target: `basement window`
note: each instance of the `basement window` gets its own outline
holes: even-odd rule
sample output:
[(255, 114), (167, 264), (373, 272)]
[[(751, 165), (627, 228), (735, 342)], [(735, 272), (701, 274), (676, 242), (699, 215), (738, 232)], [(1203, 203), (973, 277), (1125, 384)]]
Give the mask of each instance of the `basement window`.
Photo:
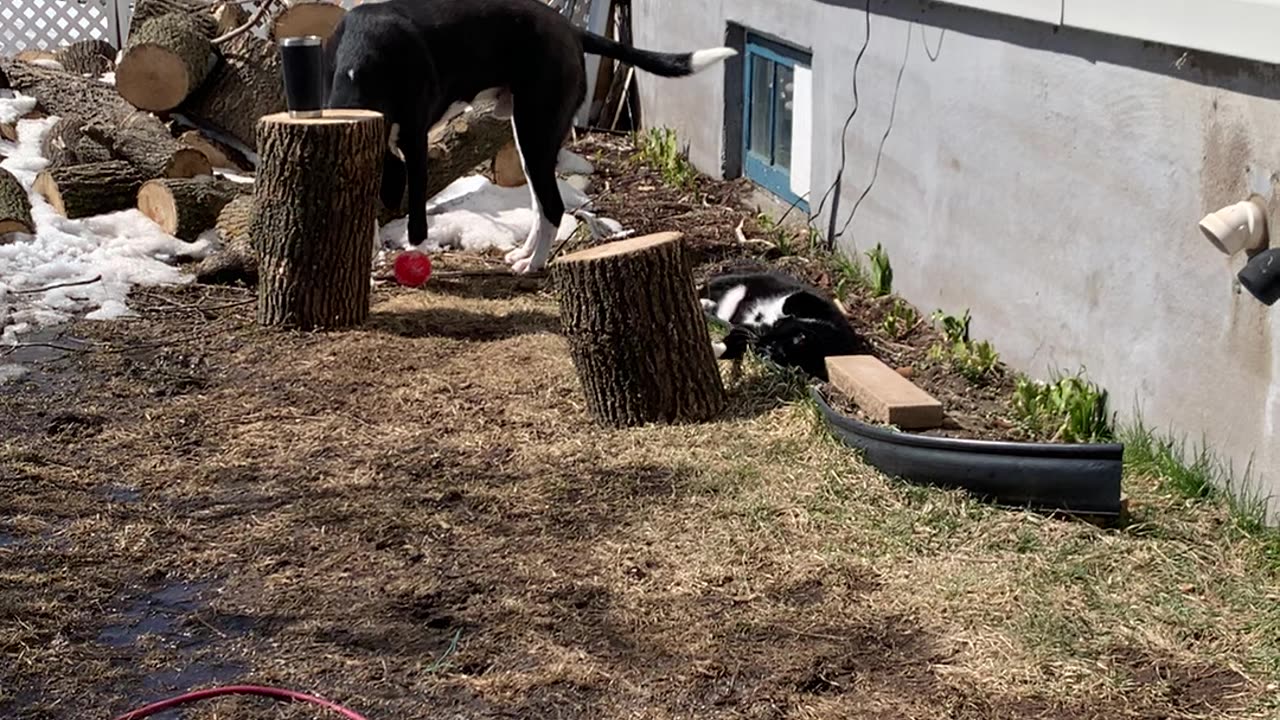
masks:
[(742, 140), (743, 173), (751, 180), (788, 203), (808, 212), (807, 198), (810, 184), (812, 132), (812, 77), (809, 54), (748, 32), (746, 38), (743, 69), (744, 76)]

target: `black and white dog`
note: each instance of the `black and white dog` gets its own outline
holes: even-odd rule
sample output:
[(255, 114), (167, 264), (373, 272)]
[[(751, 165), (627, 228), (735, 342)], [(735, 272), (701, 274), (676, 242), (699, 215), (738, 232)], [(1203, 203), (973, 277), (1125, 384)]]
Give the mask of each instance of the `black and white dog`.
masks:
[(457, 103), (467, 103), (486, 93), (497, 93), (499, 112), (509, 107), (515, 138), (538, 219), (523, 245), (505, 256), (516, 272), (534, 272), (545, 265), (564, 210), (555, 175), (558, 154), (587, 91), (584, 53), (600, 54), (662, 77), (681, 77), (696, 73), (737, 53), (726, 47), (676, 54), (634, 49), (580, 29), (540, 0), (388, 0), (356, 7), (344, 16), (325, 46), (330, 79), (326, 107), (367, 109), (381, 112), (387, 120), (389, 149), (385, 157), (381, 197), (388, 207), (397, 207), (408, 182), (408, 240), (415, 248), (426, 239), (427, 133)]
[(774, 272), (748, 272), (718, 275), (697, 290), (705, 313), (729, 325), (730, 329), (723, 342), (713, 343), (716, 357), (723, 360), (741, 359), (748, 348), (777, 365), (799, 369), (818, 379), (827, 380), (825, 357), (866, 352), (866, 345), (839, 309), (815, 289), (789, 276)]

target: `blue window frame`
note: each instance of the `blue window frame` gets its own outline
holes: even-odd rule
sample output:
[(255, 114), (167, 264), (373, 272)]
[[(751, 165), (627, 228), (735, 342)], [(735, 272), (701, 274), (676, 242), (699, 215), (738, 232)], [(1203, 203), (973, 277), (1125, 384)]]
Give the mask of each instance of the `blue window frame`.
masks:
[[(809, 141), (805, 139), (800, 148), (794, 147), (793, 138), (797, 109), (804, 113), (804, 120), (809, 121), (811, 107), (796, 108), (796, 77), (798, 68), (808, 77), (808, 57), (804, 54), (748, 32), (745, 43), (742, 142), (743, 171), (748, 178), (788, 202), (808, 213), (808, 203), (793, 190), (792, 167), (803, 174), (809, 171)], [(797, 149), (803, 157), (801, 162), (793, 163)], [(806, 188), (808, 183), (805, 177), (802, 184)], [(809, 102), (806, 91), (803, 101)], [(802, 127), (809, 129), (807, 121)]]

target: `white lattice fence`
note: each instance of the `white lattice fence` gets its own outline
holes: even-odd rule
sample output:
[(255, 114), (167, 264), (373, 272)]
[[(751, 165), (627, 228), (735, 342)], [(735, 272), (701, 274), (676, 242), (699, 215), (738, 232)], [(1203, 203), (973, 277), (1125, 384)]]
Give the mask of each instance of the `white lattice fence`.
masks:
[(54, 49), (81, 39), (98, 38), (118, 46), (119, 40), (116, 0), (0, 0), (0, 53), (11, 54), (29, 49)]

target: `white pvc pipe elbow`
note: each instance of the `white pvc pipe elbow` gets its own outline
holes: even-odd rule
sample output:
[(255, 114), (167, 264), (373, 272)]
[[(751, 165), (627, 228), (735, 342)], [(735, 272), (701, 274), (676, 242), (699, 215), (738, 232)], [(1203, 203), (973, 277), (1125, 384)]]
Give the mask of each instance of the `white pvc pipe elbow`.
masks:
[(1262, 247), (1266, 239), (1266, 221), (1265, 210), (1254, 201), (1246, 200), (1231, 205), (1205, 216), (1199, 223), (1200, 230), (1211, 243), (1220, 251), (1229, 256), (1243, 250), (1254, 250)]

